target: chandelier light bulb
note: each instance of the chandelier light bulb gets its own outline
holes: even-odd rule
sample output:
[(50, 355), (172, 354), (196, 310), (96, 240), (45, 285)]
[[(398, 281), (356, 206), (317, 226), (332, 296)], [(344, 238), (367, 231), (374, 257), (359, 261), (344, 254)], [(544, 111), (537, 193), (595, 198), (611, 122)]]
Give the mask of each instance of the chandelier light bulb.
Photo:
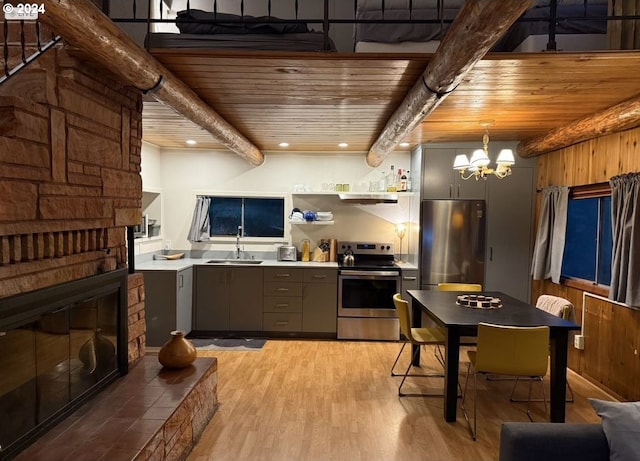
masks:
[(513, 151), (510, 149), (502, 149), (497, 157), (495, 170), (489, 167), (490, 159), (488, 154), (489, 150), (489, 145), (488, 123), (483, 124), (485, 131), (482, 139), (483, 149), (476, 149), (472, 154), (470, 158), (463, 154), (456, 155), (453, 165), (453, 169), (459, 171), (460, 175), (463, 180), (467, 180), (473, 178), (477, 180), (486, 178), (491, 175), (495, 176), (499, 179), (503, 179), (512, 174), (511, 167), (515, 162)]

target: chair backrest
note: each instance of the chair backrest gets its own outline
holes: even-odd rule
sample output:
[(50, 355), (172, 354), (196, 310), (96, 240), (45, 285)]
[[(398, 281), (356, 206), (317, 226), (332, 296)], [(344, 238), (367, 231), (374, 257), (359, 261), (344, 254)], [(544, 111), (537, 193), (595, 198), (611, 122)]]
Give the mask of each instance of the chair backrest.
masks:
[(400, 293), (396, 293), (393, 297), (393, 301), (398, 314), (401, 332), (408, 340), (413, 342), (413, 336), (411, 332), (411, 319), (409, 306), (408, 301), (402, 299)]
[(575, 318), (574, 306), (571, 302), (564, 298), (550, 295), (540, 295), (536, 302), (536, 307), (560, 318), (573, 321)]
[(438, 291), (457, 291), (474, 292), (478, 292), (482, 291), (482, 284), (466, 283), (438, 283)]
[(484, 372), (517, 376), (543, 376), (547, 373), (548, 365), (549, 330), (547, 326), (532, 327), (523, 327), (507, 326), (479, 323), (478, 328), (478, 336), (475, 369), (480, 372)]

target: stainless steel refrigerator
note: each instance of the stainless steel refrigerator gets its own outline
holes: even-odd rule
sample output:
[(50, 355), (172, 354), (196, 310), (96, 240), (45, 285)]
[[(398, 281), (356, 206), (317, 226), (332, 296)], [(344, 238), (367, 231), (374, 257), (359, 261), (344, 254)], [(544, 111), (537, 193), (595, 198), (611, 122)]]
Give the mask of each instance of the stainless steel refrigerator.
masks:
[(421, 204), (421, 238), (420, 257), (421, 289), (435, 289), (438, 283), (445, 282), (484, 283), (485, 237), (486, 228), (485, 221), (486, 208), (484, 200), (423, 200)]

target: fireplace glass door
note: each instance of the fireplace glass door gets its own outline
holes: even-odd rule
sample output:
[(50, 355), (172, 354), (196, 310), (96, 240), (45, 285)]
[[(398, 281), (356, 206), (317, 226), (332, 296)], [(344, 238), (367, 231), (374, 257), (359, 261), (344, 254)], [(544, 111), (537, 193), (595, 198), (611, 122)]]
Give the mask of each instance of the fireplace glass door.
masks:
[(68, 414), (87, 398), (119, 374), (118, 346), (119, 316), (122, 292), (126, 287), (126, 282), (123, 286), (114, 286), (81, 292), (59, 300), (44, 297), (45, 306), (35, 301), (31, 312), (23, 310), (20, 303), (0, 305), (0, 327), (0, 413), (2, 420), (0, 427), (0, 460), (12, 457), (10, 452), (18, 452), (56, 421)]

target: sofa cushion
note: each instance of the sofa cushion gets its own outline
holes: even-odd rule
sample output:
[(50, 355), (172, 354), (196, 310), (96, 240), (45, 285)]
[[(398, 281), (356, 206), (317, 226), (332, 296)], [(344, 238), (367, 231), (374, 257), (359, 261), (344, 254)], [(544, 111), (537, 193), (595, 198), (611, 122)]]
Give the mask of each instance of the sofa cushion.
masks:
[(499, 455), (499, 461), (551, 461), (555, 460), (570, 461), (607, 461), (609, 457), (609, 450), (606, 439), (600, 424), (584, 424), (570, 423), (566, 424), (552, 423), (504, 422), (501, 428)]
[(602, 425), (610, 450), (610, 461), (623, 461), (640, 460), (640, 402), (614, 402), (595, 399), (588, 399), (596, 412), (602, 419)]

